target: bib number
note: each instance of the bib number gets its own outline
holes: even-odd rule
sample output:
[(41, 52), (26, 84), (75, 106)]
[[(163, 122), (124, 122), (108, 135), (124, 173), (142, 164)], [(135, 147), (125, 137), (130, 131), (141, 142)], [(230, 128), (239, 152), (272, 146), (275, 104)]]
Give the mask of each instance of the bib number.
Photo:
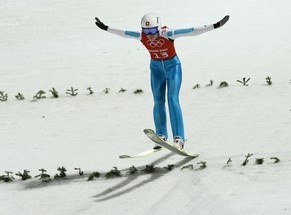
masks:
[(168, 53), (166, 52), (162, 52), (158, 53), (153, 53), (155, 57), (155, 59), (164, 59), (169, 57)]

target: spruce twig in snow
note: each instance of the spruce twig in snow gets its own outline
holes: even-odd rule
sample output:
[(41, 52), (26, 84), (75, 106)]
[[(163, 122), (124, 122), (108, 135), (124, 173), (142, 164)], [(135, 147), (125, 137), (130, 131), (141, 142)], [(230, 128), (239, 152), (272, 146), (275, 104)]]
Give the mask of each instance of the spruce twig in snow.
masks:
[(237, 80), (237, 82), (238, 82), (244, 85), (244, 86), (248, 86), (247, 82), (248, 83), (250, 79), (251, 78), (246, 79), (245, 76), (242, 80), (241, 82), (241, 80)]
[(231, 162), (232, 164), (232, 159), (230, 157), (227, 162), (227, 164), (228, 166)]
[(192, 89), (196, 89), (200, 88), (200, 84), (197, 84), (193, 86)]
[(274, 163), (279, 163), (280, 161), (281, 160), (277, 157), (272, 157), (269, 159), (274, 160)]
[(208, 162), (201, 161), (196, 164), (200, 164), (200, 165), (199, 169), (205, 169), (207, 167), (206, 163)]
[(264, 160), (264, 158), (256, 158), (256, 159), (255, 163), (259, 165), (263, 164)]
[(19, 93), (14, 97), (18, 100), (24, 100), (25, 99), (23, 95), (24, 94)]
[(143, 93), (143, 90), (142, 89), (138, 89), (134, 91), (134, 94), (139, 94)]
[(92, 172), (94, 173), (90, 174), (87, 180), (87, 181), (91, 181), (95, 179), (93, 178), (99, 178), (100, 177), (100, 173), (98, 172)]
[(213, 86), (213, 82), (214, 84), (213, 80), (210, 80), (210, 84), (207, 84), (206, 87), (208, 87)]
[(54, 177), (55, 179), (62, 178), (66, 177), (66, 173), (65, 172), (67, 171), (65, 167), (61, 166), (63, 167), (58, 167), (58, 169), (56, 170), (60, 171), (60, 173), (55, 175)]
[(24, 170), (23, 173), (17, 172), (19, 173), (14, 174), (22, 178), (22, 180), (25, 180), (33, 178), (29, 175), (30, 171), (26, 170)]
[(222, 81), (219, 86), (218, 88), (222, 88), (229, 87), (229, 85), (226, 81)]
[(78, 168), (74, 168), (74, 169), (79, 171), (79, 175), (81, 176), (85, 173), (80, 169), (82, 168), (76, 167)]
[(54, 98), (58, 98), (59, 97), (58, 92), (54, 89), (56, 88), (52, 88), (52, 90), (49, 90), (52, 94)]
[(42, 172), (40, 173), (42, 174), (35, 176), (35, 178), (40, 177), (40, 180), (43, 182), (49, 182), (51, 180), (50, 175), (49, 175), (45, 173), (47, 171), (44, 169), (40, 169), (38, 170)]
[(172, 164), (168, 165), (167, 167), (163, 167), (163, 168), (168, 170), (171, 171), (175, 166)]
[(121, 88), (119, 91), (119, 93), (123, 93), (127, 90), (122, 88)]
[(104, 88), (106, 89), (102, 91), (106, 94), (108, 94), (110, 90), (110, 88)]
[(0, 181), (9, 182), (11, 182), (15, 180), (16, 179), (12, 176), (13, 172), (7, 171), (5, 171), (6, 175), (4, 175), (0, 176)]
[(69, 90), (68, 88), (66, 94), (73, 96), (77, 96), (78, 94), (77, 90), (78, 92), (78, 89), (74, 89), (72, 86)]
[(121, 177), (121, 173), (118, 169), (117, 167), (113, 167), (113, 169), (105, 174), (106, 179), (107, 178), (120, 177)]
[(122, 88), (117, 92), (121, 93), (125, 93), (123, 92), (128, 91), (126, 89)]
[(145, 169), (141, 170), (142, 173), (152, 173), (157, 169), (153, 166), (155, 165), (146, 165)]
[(246, 158), (244, 162), (241, 164), (244, 166), (248, 163), (249, 159), (253, 154), (247, 153), (249, 154), (245, 156)]
[(38, 92), (33, 98), (39, 99), (43, 99), (47, 97), (43, 96), (47, 93), (42, 90), (41, 90), (39, 91)]
[[(194, 171), (205, 169), (207, 167), (206, 163), (208, 162), (200, 161), (201, 162), (196, 163), (200, 165), (198, 169), (197, 169)], [(185, 169), (193, 170), (194, 169), (194, 165), (192, 164), (188, 164), (190, 165), (184, 166), (180, 169), (182, 170)]]
[(226, 166), (225, 164), (223, 168), (229, 167), (232, 166), (232, 158), (230, 157), (226, 163)]
[(92, 89), (90, 88), (92, 87), (88, 87), (87, 90), (89, 91), (89, 95), (92, 95), (94, 93)]
[(132, 175), (138, 172), (137, 168), (135, 166), (131, 166), (127, 172), (124, 174), (128, 175)]
[(271, 77), (267, 76), (269, 77), (266, 77), (266, 81), (268, 85), (272, 85)]
[(193, 164), (188, 164), (190, 165), (184, 166), (182, 167), (181, 170), (186, 169), (193, 170), (194, 168)]
[(0, 91), (0, 101), (7, 101), (8, 99), (8, 95), (6, 92), (6, 94), (2, 91)]

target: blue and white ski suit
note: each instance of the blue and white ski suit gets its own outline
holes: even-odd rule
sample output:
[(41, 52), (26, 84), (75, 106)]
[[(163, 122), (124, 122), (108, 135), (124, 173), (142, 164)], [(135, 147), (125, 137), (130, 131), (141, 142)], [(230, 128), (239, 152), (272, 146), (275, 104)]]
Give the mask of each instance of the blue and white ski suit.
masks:
[(184, 143), (185, 138), (184, 133), (184, 127), (182, 113), (179, 101), (179, 95), (182, 79), (182, 73), (181, 64), (174, 47), (174, 40), (179, 37), (188, 36), (195, 36), (215, 29), (212, 24), (210, 25), (205, 25), (200, 27), (196, 27), (181, 29), (169, 29), (165, 27), (162, 28), (159, 33), (159, 37), (154, 41), (150, 41), (141, 31), (136, 31), (122, 30), (109, 27), (107, 31), (120, 36), (140, 40), (150, 53), (151, 57), (150, 67), (151, 73), (151, 85), (154, 101), (153, 113), (156, 132), (159, 135), (163, 135), (168, 139), (166, 112), (165, 104), (166, 100), (166, 93), (167, 91), (167, 96), (170, 120), (171, 124), (173, 138), (180, 137)]

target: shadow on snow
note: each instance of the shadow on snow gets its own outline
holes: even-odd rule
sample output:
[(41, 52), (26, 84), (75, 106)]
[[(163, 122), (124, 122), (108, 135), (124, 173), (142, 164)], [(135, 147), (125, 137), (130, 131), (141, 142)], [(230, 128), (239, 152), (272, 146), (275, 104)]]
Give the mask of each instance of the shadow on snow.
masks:
[[(108, 200), (119, 197), (135, 190), (166, 175), (166, 174), (170, 172), (170, 170), (163, 168), (156, 167), (154, 172), (147, 174), (151, 176), (151, 177), (139, 183), (133, 185), (127, 188), (116, 193), (112, 194), (111, 193), (115, 192), (123, 188), (128, 185), (132, 184), (135, 180), (142, 176), (146, 175), (146, 173), (136, 174), (128, 176), (128, 178), (118, 184), (114, 186), (109, 188), (102, 192), (92, 197), (95, 198), (99, 198), (95, 201), (98, 202), (106, 201)], [(155, 161), (151, 164), (154, 166), (164, 161), (170, 157), (174, 155), (174, 153), (170, 153)], [(175, 168), (178, 168), (187, 163), (194, 158), (190, 157), (187, 157), (182, 160), (174, 165)], [(140, 169), (140, 167), (137, 168)]]

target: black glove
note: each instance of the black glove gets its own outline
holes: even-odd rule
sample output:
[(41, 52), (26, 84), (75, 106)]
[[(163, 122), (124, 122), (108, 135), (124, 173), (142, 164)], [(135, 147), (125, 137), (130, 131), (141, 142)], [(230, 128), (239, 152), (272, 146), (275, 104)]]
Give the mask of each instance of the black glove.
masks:
[(107, 31), (108, 30), (108, 26), (103, 23), (96, 17), (95, 18), (96, 22), (94, 23), (101, 29)]
[(226, 16), (221, 20), (215, 24), (213, 25), (215, 29), (222, 27), (229, 19), (229, 15)]

